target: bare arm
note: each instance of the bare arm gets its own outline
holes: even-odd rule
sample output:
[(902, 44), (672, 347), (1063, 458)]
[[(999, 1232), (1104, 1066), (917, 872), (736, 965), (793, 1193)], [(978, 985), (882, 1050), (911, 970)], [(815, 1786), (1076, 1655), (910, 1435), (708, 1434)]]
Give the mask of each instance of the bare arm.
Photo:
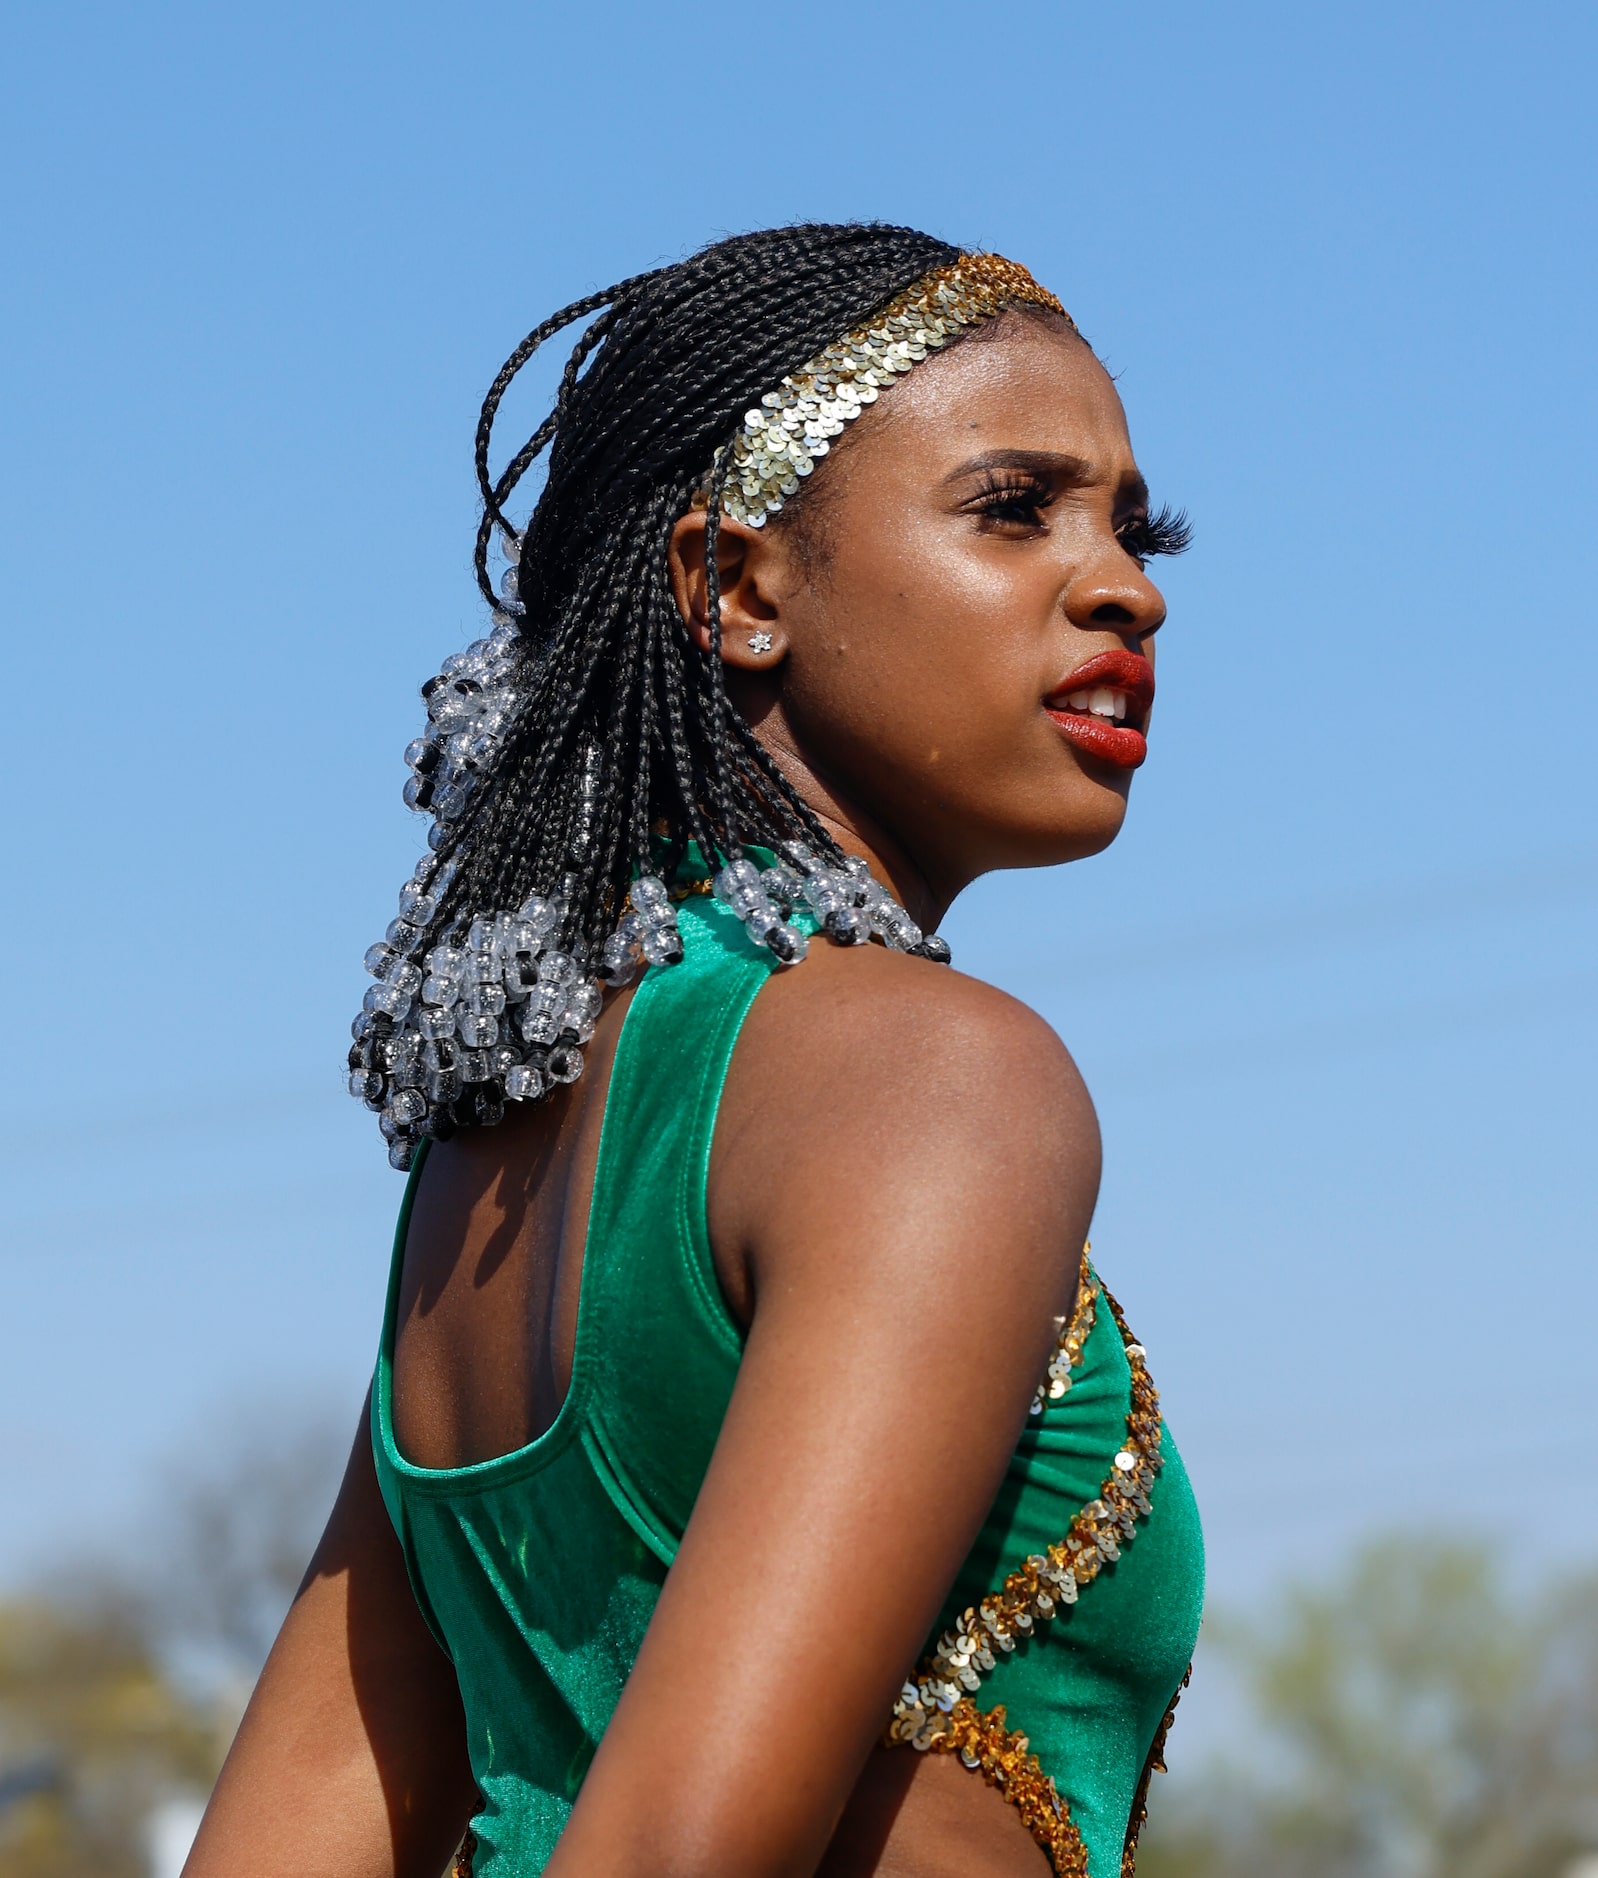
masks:
[(364, 1416), (332, 1515), (302, 1586), (257, 1685), (184, 1870), (184, 1878), (304, 1878), (307, 1873), (337, 1874), (339, 1878), (440, 1878), (475, 1802), (454, 1670), (429, 1633), (414, 1601), (399, 1546), (379, 1494)]
[(746, 1267), (755, 1309), (744, 1360), (712, 1465), (635, 1667), (547, 1873), (556, 1878), (631, 1872), (678, 1878), (811, 1874), (999, 1484), (1050, 1346), (1053, 1315), (1068, 1308), (1098, 1180), (1097, 1124), (1069, 1057), (1040, 1020), (985, 987), (874, 951), (843, 960), (851, 975), (812, 970), (763, 992), (729, 1077), (713, 1172), (712, 1224), (721, 1260), (730, 1235)]

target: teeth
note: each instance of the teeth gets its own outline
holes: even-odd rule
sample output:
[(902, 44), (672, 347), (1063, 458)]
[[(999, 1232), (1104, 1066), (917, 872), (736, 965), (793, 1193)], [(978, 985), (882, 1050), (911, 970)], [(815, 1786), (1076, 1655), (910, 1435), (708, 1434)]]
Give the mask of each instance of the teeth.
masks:
[(1067, 695), (1067, 702), (1073, 710), (1120, 722), (1126, 719), (1129, 709), (1127, 693), (1106, 687), (1098, 687), (1074, 692)]

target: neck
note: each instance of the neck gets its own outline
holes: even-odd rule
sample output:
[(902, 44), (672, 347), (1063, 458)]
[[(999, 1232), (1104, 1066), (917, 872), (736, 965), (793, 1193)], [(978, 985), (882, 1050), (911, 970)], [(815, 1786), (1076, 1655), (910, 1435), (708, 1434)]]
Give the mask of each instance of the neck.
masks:
[(755, 725), (756, 733), (781, 771), (843, 852), (864, 858), (874, 874), (925, 932), (934, 932), (966, 880), (950, 883), (937, 879), (881, 821), (828, 777), (816, 762), (798, 749), (781, 711), (773, 711)]

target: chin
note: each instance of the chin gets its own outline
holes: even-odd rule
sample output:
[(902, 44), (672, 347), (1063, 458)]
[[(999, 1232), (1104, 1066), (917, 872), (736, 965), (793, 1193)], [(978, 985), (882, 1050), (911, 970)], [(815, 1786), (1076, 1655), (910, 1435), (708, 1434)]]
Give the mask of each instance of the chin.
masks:
[(1101, 853), (1117, 838), (1127, 817), (1131, 772), (1082, 767), (1077, 769), (1062, 788), (1056, 773), (1045, 801), (1034, 800), (1026, 805), (1033, 812), (1023, 818), (1029, 825), (1015, 830), (1032, 856), (1019, 865), (1056, 865)]
[(1019, 817), (990, 823), (985, 833), (982, 871), (1049, 867), (1087, 858), (1108, 848), (1120, 832), (1126, 816), (1126, 798), (1110, 790), (1094, 791), (1099, 799), (1054, 805), (1054, 812), (1046, 817)]
[(1102, 852), (1110, 846), (1120, 833), (1125, 820), (1125, 807), (1123, 803), (1117, 812), (1109, 812), (1094, 818), (1085, 818), (1057, 831), (1051, 843), (1046, 865), (1056, 865), (1087, 858)]
[(1126, 811), (1124, 803), (1117, 814), (1101, 818), (1094, 827), (1076, 829), (1070, 852), (1063, 857), (1068, 860), (1084, 859), (1102, 852), (1110, 846), (1120, 833), (1125, 821)]

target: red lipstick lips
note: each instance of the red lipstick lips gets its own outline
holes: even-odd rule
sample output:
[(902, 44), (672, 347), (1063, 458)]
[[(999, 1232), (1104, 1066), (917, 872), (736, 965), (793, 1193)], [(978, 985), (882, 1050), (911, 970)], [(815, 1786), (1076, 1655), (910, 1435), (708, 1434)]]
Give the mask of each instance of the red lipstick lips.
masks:
[(1043, 700), (1044, 709), (1074, 748), (1120, 768), (1133, 769), (1143, 764), (1148, 752), (1146, 728), (1155, 688), (1153, 665), (1142, 655), (1119, 649), (1097, 655), (1069, 674)]

